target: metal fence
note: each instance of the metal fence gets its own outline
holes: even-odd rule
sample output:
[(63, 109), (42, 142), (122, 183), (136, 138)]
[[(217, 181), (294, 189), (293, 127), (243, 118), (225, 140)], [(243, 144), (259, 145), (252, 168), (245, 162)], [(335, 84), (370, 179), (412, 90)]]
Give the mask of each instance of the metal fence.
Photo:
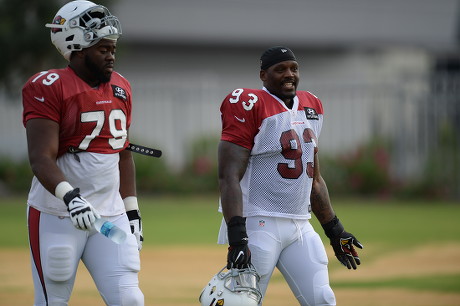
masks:
[[(444, 182), (456, 191), (456, 197), (460, 197), (460, 77), (451, 75), (438, 75), (429, 77), (419, 76), (409, 76), (390, 82), (375, 84), (359, 84), (329, 81), (309, 80), (305, 82), (310, 88), (323, 102), (325, 117), (320, 143), (321, 150), (329, 155), (342, 154), (376, 138), (386, 139), (389, 145), (388, 150), (391, 157), (391, 173), (396, 178), (406, 180), (432, 177), (433, 182)], [(229, 90), (210, 78), (184, 82), (149, 80), (132, 84), (135, 103), (131, 131), (131, 139), (135, 142), (163, 150), (164, 158), (170, 166), (180, 170), (191, 153), (191, 145), (199, 138), (219, 139), (220, 129), (220, 103)], [(0, 114), (0, 125), (2, 144), (0, 154), (18, 158), (26, 158), (25, 135), (21, 120), (21, 101), (7, 101), (6, 97), (2, 96), (2, 110)], [(208, 150), (215, 153), (215, 146), (210, 146)]]

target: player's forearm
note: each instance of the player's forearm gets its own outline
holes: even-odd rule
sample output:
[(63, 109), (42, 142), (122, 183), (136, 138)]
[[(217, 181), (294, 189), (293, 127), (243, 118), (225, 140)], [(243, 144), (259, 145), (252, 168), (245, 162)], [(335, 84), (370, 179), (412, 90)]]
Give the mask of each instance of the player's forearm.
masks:
[(224, 181), (220, 181), (220, 189), (222, 210), (225, 221), (228, 222), (232, 217), (237, 216), (243, 216), (242, 193), (239, 184), (232, 184)]
[(56, 163), (59, 145), (59, 125), (54, 121), (46, 119), (37, 118), (28, 120), (26, 124), (26, 130), (28, 149), (29, 162), (33, 173), (44, 187), (52, 194), (54, 194), (56, 186), (61, 182), (66, 180), (64, 175)]
[(65, 176), (55, 163), (57, 162), (44, 158), (31, 158), (30, 163), (33, 174), (37, 177), (38, 180), (43, 186), (47, 190), (54, 195), (56, 186), (61, 182), (66, 180)]
[(225, 141), (220, 141), (218, 149), (218, 168), (219, 186), (221, 198), (221, 203), (224, 217), (226, 222), (229, 222), (232, 217), (237, 216), (243, 216), (242, 190), (241, 189), (240, 182), (245, 173), (249, 158), (250, 152), (247, 148)]
[(311, 207), (313, 212), (321, 224), (329, 222), (336, 215), (332, 207), (328, 191), (327, 186), (323, 178), (321, 176), (313, 181), (311, 196), (310, 195)]
[(136, 191), (136, 185), (135, 174), (136, 176), (135, 167), (134, 160), (133, 160), (131, 152), (126, 150), (120, 151), (119, 171), (120, 169), (120, 194), (123, 199), (130, 196), (136, 196), (137, 192)]

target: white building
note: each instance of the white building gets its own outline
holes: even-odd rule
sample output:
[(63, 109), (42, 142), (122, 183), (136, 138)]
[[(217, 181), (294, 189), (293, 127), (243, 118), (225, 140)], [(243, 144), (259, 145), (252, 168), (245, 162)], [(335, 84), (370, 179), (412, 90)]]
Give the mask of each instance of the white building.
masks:
[[(132, 82), (135, 102), (131, 138), (139, 143), (164, 150), (164, 157), (170, 164), (180, 168), (184, 164), (190, 143), (198, 137), (219, 137), (220, 122), (219, 111), (220, 102), (227, 93), (238, 87), (260, 88), (259, 71), (259, 56), (266, 48), (275, 45), (285, 45), (294, 50), (300, 64), (301, 72), (300, 89), (312, 91), (324, 102), (325, 120), (320, 141), (323, 152), (334, 153), (346, 151), (378, 134), (395, 139), (394, 145), (399, 154), (394, 163), (399, 175), (412, 175), (428, 152), (428, 138), (433, 139), (433, 134), (419, 135), (425, 118), (420, 114), (433, 99), (431, 80), (438, 60), (457, 56), (459, 49), (459, 2), (455, 0), (314, 0), (170, 0), (166, 1), (150, 0), (119, 1), (108, 7), (122, 22), (123, 36), (119, 43), (117, 70)], [(0, 126), (2, 137), (9, 146), (2, 146), (1, 153), (19, 157), (26, 155), (24, 130), (21, 124), (19, 104), (9, 103), (0, 114)], [(435, 104), (437, 121), (451, 120), (452, 111), (445, 109), (445, 98)], [(452, 113), (459, 113), (458, 105)]]

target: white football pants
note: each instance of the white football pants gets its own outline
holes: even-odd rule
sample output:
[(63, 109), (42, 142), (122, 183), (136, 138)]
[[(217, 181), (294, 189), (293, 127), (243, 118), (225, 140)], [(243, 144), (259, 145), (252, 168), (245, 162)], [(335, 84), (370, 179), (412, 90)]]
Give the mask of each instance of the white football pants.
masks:
[(138, 275), (140, 268), (140, 259), (135, 236), (131, 234), (129, 222), (125, 214), (107, 219), (129, 233), (125, 242), (119, 245), (95, 231), (85, 231), (76, 229), (68, 217), (59, 217), (41, 212), (29, 206), (28, 215), (28, 225), (35, 298), (34, 306), (67, 305), (74, 285), (78, 265), (81, 259), (90, 273), (106, 305), (123, 306), (144, 305), (144, 296), (139, 288)]
[[(328, 259), (323, 243), (308, 220), (299, 220), (283, 218), (255, 216), (246, 218), (246, 227), (249, 240), (248, 245), (251, 252), (252, 263), (261, 277), (259, 285), (264, 297), (275, 266), (279, 269), (301, 306), (336, 305), (335, 295), (330, 287), (327, 267)], [(227, 228), (223, 220), (219, 236), (219, 244), (227, 243)]]

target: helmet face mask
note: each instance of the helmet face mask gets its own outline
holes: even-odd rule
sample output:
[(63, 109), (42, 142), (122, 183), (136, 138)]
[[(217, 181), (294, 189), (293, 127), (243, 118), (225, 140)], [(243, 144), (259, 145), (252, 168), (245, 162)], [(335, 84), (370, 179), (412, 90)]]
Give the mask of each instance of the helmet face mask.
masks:
[(225, 272), (226, 267), (222, 268), (216, 275), (215, 274), (202, 291), (199, 300), (202, 306), (216, 306), (253, 305), (258, 305), (262, 297), (258, 284), (260, 278), (252, 264), (249, 268), (241, 269), (231, 269)]
[(111, 14), (107, 8), (89, 1), (79, 0), (66, 3), (57, 13), (51, 24), (47, 24), (44, 26), (51, 28), (51, 40), (58, 50), (64, 57), (65, 59), (70, 60), (70, 56), (73, 51), (80, 51), (85, 48), (91, 47), (103, 38), (108, 39), (117, 40), (122, 33), (121, 25), (117, 17)]

